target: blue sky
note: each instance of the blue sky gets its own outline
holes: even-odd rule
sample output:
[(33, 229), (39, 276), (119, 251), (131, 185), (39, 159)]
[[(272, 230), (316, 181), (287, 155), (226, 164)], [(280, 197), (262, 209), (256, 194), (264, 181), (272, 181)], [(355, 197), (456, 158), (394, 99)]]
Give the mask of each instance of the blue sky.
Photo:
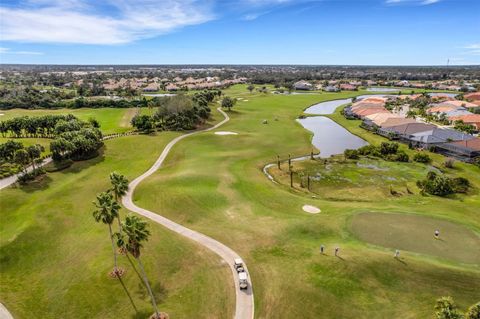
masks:
[(367, 65), (445, 65), (450, 58), (450, 64), (480, 64), (480, 0), (237, 0), (46, 0), (2, 0), (0, 6), (0, 63), (93, 64), (344, 64)]

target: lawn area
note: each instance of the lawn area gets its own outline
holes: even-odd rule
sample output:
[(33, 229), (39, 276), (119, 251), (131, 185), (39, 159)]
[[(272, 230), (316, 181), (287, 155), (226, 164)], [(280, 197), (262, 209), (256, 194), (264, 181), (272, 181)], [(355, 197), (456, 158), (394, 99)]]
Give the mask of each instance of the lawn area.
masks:
[[(424, 216), (404, 214), (362, 213), (353, 216), (350, 227), (352, 232), (360, 239), (366, 242), (386, 247), (416, 252), (421, 253), (470, 264), (480, 264), (480, 237), (471, 230), (467, 228), (445, 220)], [(438, 240), (434, 236), (434, 230), (439, 230), (440, 234)]]
[[(130, 136), (106, 141), (103, 156), (90, 160), (76, 163), (66, 170), (49, 174), (41, 181), (22, 188), (7, 188), (0, 192), (0, 300), (16, 318), (145, 318), (154, 311), (135, 271), (125, 257), (119, 256), (119, 265), (128, 271), (122, 279), (139, 311), (137, 316), (120, 282), (107, 276), (113, 264), (107, 226), (94, 222), (92, 215), (94, 196), (108, 187), (108, 174), (113, 171), (125, 174), (130, 180), (139, 175), (150, 167), (166, 144), (181, 133), (166, 132), (153, 136)], [(156, 295), (160, 310), (169, 313), (172, 318), (223, 318), (232, 316), (234, 308), (234, 289), (229, 268), (221, 262), (220, 258), (192, 242), (153, 223), (149, 223), (152, 236), (145, 246), (142, 255), (143, 261)]]
[(21, 116), (37, 116), (49, 114), (72, 114), (85, 121), (91, 118), (95, 118), (100, 123), (102, 132), (105, 134), (126, 132), (127, 131), (132, 130), (130, 123), (131, 118), (136, 114), (136, 108), (100, 108), (96, 109), (88, 108), (83, 108), (79, 109), (42, 109), (28, 110), (22, 109), (0, 110), (0, 114), (5, 114), (0, 117), (0, 121), (6, 120), (10, 118)]
[[(480, 175), (477, 167), (457, 162), (449, 174), (468, 177), (474, 186), (469, 194), (445, 198), (421, 196), (413, 184), (414, 194), (394, 197), (384, 192), (386, 176), (397, 178), (395, 188), (403, 189), (428, 170), (427, 165), (376, 162), (346, 163), (332, 166), (331, 179), (338, 186), (328, 188), (328, 183), (317, 185), (315, 198), (305, 190), (272, 183), (262, 172), (263, 167), (281, 157), (309, 154), (311, 149), (311, 134), (295, 121), (306, 107), (323, 101), (352, 97), (366, 92), (278, 95), (248, 92), (244, 84), (225, 89), (225, 95), (241, 98), (229, 113), (231, 120), (216, 131), (233, 131), (239, 135), (216, 135), (210, 131), (188, 137), (173, 147), (162, 168), (139, 185), (134, 195), (136, 204), (214, 238), (235, 250), (246, 260), (253, 283), (256, 318), (431, 318), (435, 299), (450, 294), (463, 310), (479, 300), (480, 268), (474, 256), (473, 263), (464, 263), (470, 251), (475, 252), (480, 231)], [(121, 284), (107, 276), (112, 264), (107, 227), (94, 222), (91, 213), (93, 196), (107, 187), (109, 173), (115, 170), (132, 179), (146, 170), (169, 141), (180, 133), (171, 132), (150, 136), (143, 135), (124, 137), (107, 141), (102, 157), (75, 164), (67, 170), (48, 174), (44, 180), (21, 189), (10, 188), (1, 191), (0, 256), (0, 299), (17, 318), (37, 317), (42, 318), (136, 318)], [(145, 245), (143, 258), (160, 303), (160, 309), (169, 313), (171, 318), (228, 318), (233, 316), (234, 292), (229, 270), (217, 256), (151, 222), (152, 239)], [(361, 217), (381, 216), (384, 226), (393, 224), (385, 215), (402, 214), (396, 220), (409, 225), (418, 223), (403, 216), (416, 216), (420, 221), (414, 234), (430, 233), (431, 220), (438, 221), (444, 238), (453, 229), (456, 233), (451, 246), (412, 246), (416, 239), (415, 235), (404, 240), (400, 262), (393, 258), (395, 242), (379, 242), (386, 230)], [(125, 282), (144, 318), (150, 311), (147, 297), (140, 293), (139, 280), (126, 259), (122, 257), (119, 262), (127, 271)], [(385, 139), (359, 128), (359, 121), (347, 121), (336, 111), (330, 118), (371, 143), (378, 144)], [(301, 209), (306, 203), (321, 208), (321, 214), (308, 214)], [(457, 252), (463, 233), (469, 241), (468, 250)], [(445, 158), (433, 153), (433, 166), (441, 167)], [(306, 162), (306, 168), (323, 172), (325, 168)], [(377, 173), (370, 165), (388, 169), (388, 173)], [(333, 248), (340, 247), (340, 258), (333, 256)], [(326, 255), (318, 253), (321, 244), (326, 245)], [(365, 223), (371, 226), (371, 232), (364, 232)], [(221, 118), (214, 111), (214, 122)], [(372, 177), (365, 186), (365, 176)], [(410, 156), (412, 151), (402, 146)]]
[[(230, 113), (231, 120), (218, 130), (237, 132), (238, 135), (219, 136), (209, 132), (190, 137), (174, 147), (163, 168), (140, 185), (134, 196), (137, 204), (210, 236), (228, 245), (241, 254), (248, 264), (254, 287), (257, 318), (430, 318), (435, 300), (441, 295), (452, 295), (462, 308), (479, 301), (476, 287), (480, 286), (480, 268), (476, 265), (464, 265), (455, 261), (444, 261), (426, 254), (402, 252), (406, 265), (394, 260), (392, 249), (369, 245), (352, 234), (349, 228), (349, 219), (361, 212), (405, 212), (428, 216), (436, 216), (466, 226), (478, 234), (480, 227), (478, 191), (459, 200), (417, 196), (375, 201), (362, 201), (363, 193), (348, 201), (328, 200), (274, 184), (263, 175), (262, 168), (267, 163), (275, 161), (277, 153), (283, 156), (309, 154), (311, 134), (294, 121), (307, 106), (326, 100), (345, 98), (366, 92), (312, 94), (287, 96), (256, 93), (251, 94), (244, 88), (237, 86), (225, 91), (226, 95), (242, 97)], [(478, 168), (458, 163), (455, 171), (461, 175), (473, 175)], [(304, 204), (310, 204), (321, 208), (323, 213), (312, 215), (301, 211)], [(335, 245), (341, 246), (341, 259), (331, 256)], [(327, 255), (320, 255), (318, 251), (321, 243), (327, 246)], [(349, 123), (354, 134), (360, 134), (355, 128), (358, 123)], [(380, 142), (381, 138), (372, 135), (368, 140)], [(436, 166), (440, 159), (434, 156)]]

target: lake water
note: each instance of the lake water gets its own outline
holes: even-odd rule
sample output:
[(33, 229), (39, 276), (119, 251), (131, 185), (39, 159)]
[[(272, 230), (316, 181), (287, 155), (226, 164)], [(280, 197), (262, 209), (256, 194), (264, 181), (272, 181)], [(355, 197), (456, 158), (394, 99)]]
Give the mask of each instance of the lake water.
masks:
[(396, 92), (400, 91), (400, 89), (392, 88), (388, 88), (374, 87), (370, 87), (365, 90), (372, 92)]
[(340, 106), (351, 102), (351, 99), (343, 99), (339, 100), (336, 100), (324, 102), (319, 103), (311, 106), (304, 111), (304, 113), (308, 114), (323, 115), (328, 114), (332, 114), (335, 110), (336, 108)]
[(434, 92), (436, 93), (431, 92), (433, 93), (429, 93), (427, 94), (433, 97), (434, 96), (445, 96), (452, 97), (452, 98), (456, 96), (457, 95), (459, 94), (457, 93), (438, 93)]
[(316, 148), (320, 150), (320, 157), (327, 158), (332, 155), (341, 154), (347, 149), (357, 149), (368, 144), (367, 142), (357, 136), (352, 134), (347, 130), (329, 118), (320, 116), (316, 117), (310, 117), (303, 119), (297, 119), (298, 122), (306, 129), (314, 133), (312, 143)]
[(176, 96), (176, 94), (168, 93), (161, 93), (157, 94), (151, 93), (153, 94), (142, 94), (143, 96), (156, 97), (174, 96)]

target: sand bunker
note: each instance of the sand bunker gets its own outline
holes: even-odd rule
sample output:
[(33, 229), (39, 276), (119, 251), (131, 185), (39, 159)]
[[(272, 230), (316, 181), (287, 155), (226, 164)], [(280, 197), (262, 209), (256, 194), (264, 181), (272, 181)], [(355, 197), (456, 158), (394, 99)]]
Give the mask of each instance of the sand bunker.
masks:
[(316, 214), (321, 212), (322, 211), (318, 208), (314, 206), (310, 205), (305, 205), (301, 208), (306, 212), (312, 214)]
[(219, 131), (214, 133), (216, 134), (214, 135), (237, 135), (239, 134), (235, 132), (223, 131)]

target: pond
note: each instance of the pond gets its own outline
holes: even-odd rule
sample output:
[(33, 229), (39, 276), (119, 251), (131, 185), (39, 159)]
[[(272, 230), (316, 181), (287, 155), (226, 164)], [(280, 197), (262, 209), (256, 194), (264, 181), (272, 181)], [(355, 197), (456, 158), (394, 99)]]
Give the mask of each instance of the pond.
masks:
[(329, 118), (320, 116), (316, 117), (310, 117), (303, 119), (296, 119), (305, 129), (311, 131), (314, 135), (311, 143), (320, 151), (320, 157), (327, 158), (332, 155), (341, 154), (347, 149), (357, 149), (368, 144), (367, 142), (357, 136), (352, 134), (347, 130)]
[(323, 115), (328, 114), (332, 114), (335, 110), (336, 108), (340, 106), (351, 102), (351, 98), (347, 99), (333, 100), (332, 101), (322, 102), (311, 106), (304, 111), (304, 113), (308, 114)]
[(438, 96), (446, 96), (454, 98), (454, 97), (459, 94), (457, 93), (444, 93), (432, 92), (427, 94), (431, 96), (431, 97)]
[(370, 87), (365, 90), (372, 92), (396, 92), (400, 91), (400, 89), (394, 88), (375, 87)]
[(174, 96), (177, 94), (167, 93), (152, 93), (150, 94), (142, 94), (143, 96), (156, 97), (163, 97), (170, 96)]

